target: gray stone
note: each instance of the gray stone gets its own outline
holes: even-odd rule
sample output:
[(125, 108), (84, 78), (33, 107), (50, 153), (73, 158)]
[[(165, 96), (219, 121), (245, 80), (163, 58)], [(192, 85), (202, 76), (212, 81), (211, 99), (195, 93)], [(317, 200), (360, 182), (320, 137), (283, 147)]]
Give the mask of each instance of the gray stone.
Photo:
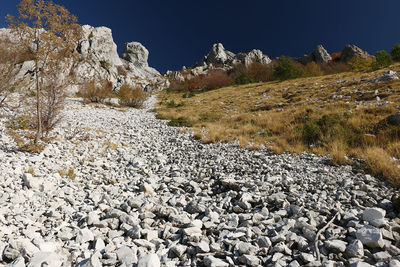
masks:
[(127, 264), (125, 265), (129, 266), (133, 264), (136, 264), (138, 260), (136, 254), (133, 250), (126, 246), (124, 246), (115, 251), (115, 252), (119, 261), (122, 263)]
[(352, 243), (347, 246), (346, 253), (349, 257), (354, 258), (352, 257), (361, 258), (364, 256), (364, 250), (362, 242), (359, 240), (354, 240)]
[(356, 233), (356, 235), (357, 239), (361, 241), (363, 245), (365, 245), (369, 247), (383, 247), (383, 240), (382, 235), (380, 230), (372, 226), (364, 226), (363, 228), (359, 229)]
[(400, 79), (399, 78), (397, 75), (397, 72), (390, 70), (374, 78), (369, 82), (374, 83), (376, 83), (388, 81)]
[(62, 266), (63, 260), (60, 256), (55, 253), (44, 252), (41, 252), (34, 254), (27, 266), (30, 267), (41, 267), (45, 266), (58, 267)]
[(391, 260), (389, 263), (389, 267), (400, 267), (400, 261), (395, 259)]
[(30, 189), (36, 190), (40, 190), (41, 184), (42, 186), (42, 181), (38, 178), (34, 177), (29, 173), (24, 173), (22, 179), (23, 177), (24, 185), (26, 186)]
[(218, 258), (216, 258), (213, 256), (207, 256), (204, 260), (204, 265), (208, 267), (228, 267), (229, 265), (228, 263)]
[(347, 243), (341, 240), (329, 240), (324, 242), (325, 247), (329, 249), (330, 250), (334, 251), (345, 252), (347, 244)]
[(137, 267), (160, 267), (161, 265), (159, 257), (155, 254), (147, 254), (145, 255), (140, 257), (138, 263)]
[(261, 261), (257, 256), (251, 255), (242, 255), (239, 259), (240, 262), (249, 266), (260, 266)]
[(378, 252), (374, 254), (373, 253), (374, 259), (378, 262), (382, 262), (390, 260), (392, 257), (389, 253), (385, 251), (380, 251), (382, 252)]

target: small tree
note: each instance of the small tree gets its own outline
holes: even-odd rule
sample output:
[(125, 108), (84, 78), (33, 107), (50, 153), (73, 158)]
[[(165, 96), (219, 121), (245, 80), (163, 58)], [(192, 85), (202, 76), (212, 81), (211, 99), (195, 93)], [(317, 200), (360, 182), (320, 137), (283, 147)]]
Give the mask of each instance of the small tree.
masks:
[(313, 61), (309, 63), (304, 67), (303, 74), (303, 76), (307, 77), (322, 76), (323, 74), (323, 73), (320, 67), (316, 62)]
[(284, 80), (293, 79), (298, 77), (301, 75), (300, 71), (296, 68), (293, 62), (289, 57), (281, 56), (279, 59), (279, 63), (278, 65), (274, 67), (273, 74), (273, 79), (278, 80)]
[[(76, 49), (78, 42), (81, 37), (81, 28), (77, 23), (77, 18), (69, 13), (65, 7), (55, 4), (51, 1), (39, 0), (21, 0), (18, 6), (19, 16), (18, 18), (8, 15), (9, 28), (18, 36), (20, 44), (27, 48), (33, 56), (34, 64), (35, 62), (34, 74), (36, 101), (36, 126), (37, 130), (34, 142), (37, 144), (42, 136), (42, 92), (43, 86), (51, 86), (55, 79), (59, 79), (63, 81), (64, 88), (68, 86), (65, 78), (76, 61), (77, 56)], [(60, 66), (64, 70), (60, 73)], [(59, 86), (63, 83), (58, 83)]]
[(376, 54), (375, 60), (372, 64), (372, 68), (374, 69), (377, 69), (387, 67), (391, 65), (393, 63), (391, 55), (386, 51), (384, 50), (376, 52)]
[(391, 52), (391, 56), (394, 62), (395, 61), (400, 61), (400, 44), (396, 44), (392, 49)]

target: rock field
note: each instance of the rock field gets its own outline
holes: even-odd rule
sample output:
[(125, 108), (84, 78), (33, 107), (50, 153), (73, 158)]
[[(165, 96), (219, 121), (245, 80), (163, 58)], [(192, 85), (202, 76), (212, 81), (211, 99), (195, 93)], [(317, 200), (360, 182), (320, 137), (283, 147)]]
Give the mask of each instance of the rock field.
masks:
[(245, 266), (400, 266), (400, 220), (391, 200), (396, 191), (388, 185), (350, 166), (330, 167), (328, 159), (309, 154), (295, 155), (274, 155), (267, 151), (244, 150), (233, 144), (202, 144), (191, 138), (190, 133), (181, 133), (179, 128), (168, 127), (165, 121), (157, 120), (150, 110), (121, 109), (103, 106), (83, 105), (76, 99), (70, 99), (61, 126), (54, 131), (58, 137), (40, 154), (33, 155), (16, 151), (12, 139), (5, 133), (4, 124), (0, 124), (0, 266), (37, 267), (79, 266), (83, 267), (114, 266), (156, 267), (161, 266), (206, 266), (210, 267)]

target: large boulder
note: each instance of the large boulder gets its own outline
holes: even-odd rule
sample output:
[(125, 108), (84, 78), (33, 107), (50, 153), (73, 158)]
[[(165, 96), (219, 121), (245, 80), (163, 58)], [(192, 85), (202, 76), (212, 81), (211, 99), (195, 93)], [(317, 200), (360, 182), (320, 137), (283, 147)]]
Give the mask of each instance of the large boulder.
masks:
[(355, 58), (361, 58), (365, 59), (370, 60), (372, 61), (374, 57), (369, 54), (369, 53), (354, 45), (346, 45), (341, 54), (341, 58), (340, 59), (341, 61), (346, 63), (350, 61)]
[(149, 52), (141, 43), (137, 42), (128, 42), (130, 43), (125, 43), (124, 50), (122, 56), (122, 58), (128, 62), (133, 64), (138, 67), (148, 67), (148, 60)]

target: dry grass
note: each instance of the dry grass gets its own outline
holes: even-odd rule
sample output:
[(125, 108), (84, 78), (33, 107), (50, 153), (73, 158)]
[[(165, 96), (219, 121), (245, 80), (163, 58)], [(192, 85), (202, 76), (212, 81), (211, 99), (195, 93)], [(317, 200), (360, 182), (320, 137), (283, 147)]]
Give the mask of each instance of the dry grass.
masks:
[(377, 147), (371, 147), (366, 149), (365, 154), (365, 162), (370, 172), (379, 177), (384, 177), (388, 180), (395, 185), (400, 186), (400, 168), (398, 167), (399, 163), (394, 161), (390, 156), (388, 152), (381, 148)]
[[(278, 82), (273, 82), (227, 87), (197, 94), (189, 98), (178, 92), (160, 92), (157, 112), (159, 118), (172, 120), (170, 125), (183, 126), (193, 126), (194, 136), (205, 143), (238, 141), (241, 146), (251, 148), (259, 146), (267, 147), (277, 153), (289, 152), (298, 153), (305, 151), (323, 155), (331, 154), (333, 164), (350, 164), (349, 157), (365, 158), (366, 148), (376, 147), (393, 157), (400, 158), (400, 128), (383, 123), (384, 119), (398, 110), (400, 101), (400, 80), (372, 84), (367, 82), (388, 69), (371, 72), (350, 72)], [(400, 72), (400, 64), (394, 64), (389, 68)]]

